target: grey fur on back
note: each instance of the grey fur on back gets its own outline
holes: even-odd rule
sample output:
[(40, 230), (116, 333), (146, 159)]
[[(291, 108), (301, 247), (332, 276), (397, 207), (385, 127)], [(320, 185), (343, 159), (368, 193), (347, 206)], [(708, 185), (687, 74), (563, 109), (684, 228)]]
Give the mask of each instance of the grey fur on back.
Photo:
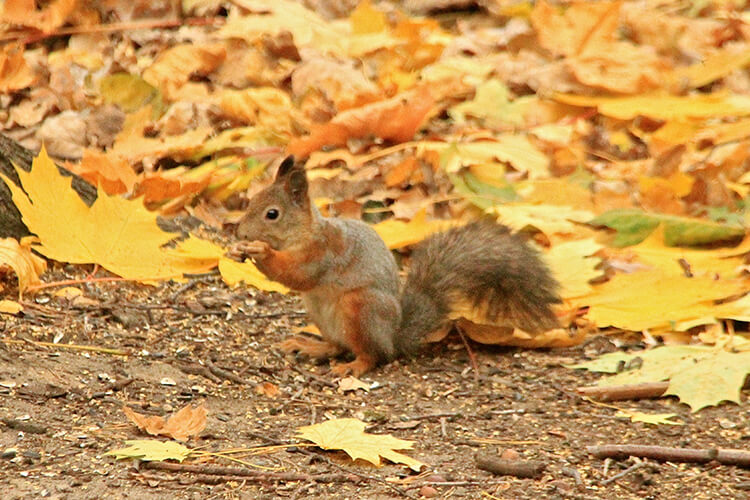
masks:
[[(393, 295), (397, 295), (399, 288), (398, 267), (392, 254), (378, 234), (367, 224), (359, 220), (330, 217), (321, 218), (327, 224), (341, 232), (345, 239), (344, 254), (339, 256), (336, 252), (332, 252), (336, 260), (335, 264), (343, 271), (353, 266), (357, 266), (359, 273), (350, 277), (348, 283), (337, 283), (351, 290), (365, 286), (383, 290)], [(338, 272), (329, 274), (330, 277), (339, 280), (344, 276), (349, 276), (350, 273)], [(364, 266), (361, 262), (362, 256), (368, 256), (369, 260)]]
[(451, 310), (451, 297), (464, 296), (477, 308), (485, 303), (488, 319), (492, 321), (501, 318), (511, 325), (531, 333), (537, 333), (559, 326), (556, 315), (551, 308), (552, 304), (561, 302), (557, 292), (558, 284), (539, 255), (520, 235), (512, 234), (507, 227), (488, 221), (480, 221), (433, 235), (420, 244), (414, 252), (401, 300), (402, 320), (395, 346), (398, 352), (405, 355), (413, 354), (424, 336), (442, 326)]

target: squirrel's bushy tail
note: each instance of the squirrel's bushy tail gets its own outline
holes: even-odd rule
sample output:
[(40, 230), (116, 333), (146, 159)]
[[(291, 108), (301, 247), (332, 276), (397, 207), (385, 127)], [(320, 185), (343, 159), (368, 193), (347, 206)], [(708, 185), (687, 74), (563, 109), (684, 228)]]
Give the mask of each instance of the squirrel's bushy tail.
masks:
[(506, 324), (531, 333), (537, 333), (559, 326), (555, 313), (551, 309), (552, 304), (561, 302), (557, 292), (558, 284), (537, 252), (527, 244), (522, 236), (511, 233), (507, 227), (488, 221), (480, 221), (430, 236), (415, 249), (401, 299), (402, 323), (395, 341), (397, 352), (402, 355), (414, 354), (425, 336), (441, 327), (446, 321), (453, 306), (460, 302), (468, 302), (472, 307), (483, 310), (490, 321), (502, 320)]

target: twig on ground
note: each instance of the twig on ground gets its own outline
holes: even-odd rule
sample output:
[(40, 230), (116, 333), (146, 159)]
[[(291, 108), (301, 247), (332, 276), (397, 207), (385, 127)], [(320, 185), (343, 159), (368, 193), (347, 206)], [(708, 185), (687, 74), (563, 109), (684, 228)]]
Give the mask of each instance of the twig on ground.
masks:
[(209, 360), (207, 359), (205, 363), (211, 373), (218, 377), (234, 382), (241, 385), (247, 385), (249, 382), (229, 371), (216, 366)]
[(217, 384), (222, 384), (222, 379), (213, 374), (207, 367), (199, 364), (199, 363), (192, 362), (188, 364), (178, 363), (177, 366), (182, 372), (192, 375), (197, 375), (202, 376), (208, 379)]
[(3, 343), (16, 345), (31, 344), (36, 346), (60, 349), (66, 349), (86, 351), (122, 356), (127, 356), (131, 355), (131, 352), (117, 349), (107, 348), (89, 345), (65, 344), (58, 344), (54, 343), (28, 340), (1, 339)]
[(470, 361), (474, 374), (474, 379), (476, 384), (480, 383), (479, 382), (479, 369), (476, 357), (467, 340), (464, 333), (461, 328), (455, 327), (463, 343)]
[(632, 457), (648, 458), (661, 461), (697, 463), (704, 463), (715, 461), (727, 465), (734, 465), (744, 467), (750, 467), (750, 451), (731, 449), (706, 449), (676, 448), (646, 445), (602, 445), (598, 446), (590, 446), (585, 449), (597, 458), (609, 458), (620, 459)]
[(141, 462), (140, 467), (141, 468), (174, 472), (185, 472), (213, 476), (228, 476), (241, 477), (243, 480), (284, 482), (293, 481), (338, 482), (359, 482), (360, 478), (354, 474), (310, 474), (288, 473), (261, 472), (243, 468), (209, 465), (181, 464), (162, 462)]
[(441, 413), (436, 413), (420, 415), (406, 417), (402, 420), (409, 421), (414, 420), (418, 420), (437, 419), (447, 417), (455, 417), (463, 415), (459, 412), (439, 412)]
[(648, 462), (638, 460), (635, 464), (629, 467), (623, 471), (613, 476), (602, 481), (601, 482), (602, 485), (607, 485), (612, 483), (638, 469), (648, 465)]
[(654, 382), (638, 384), (604, 387), (595, 386), (587, 387), (580, 387), (575, 390), (579, 395), (586, 396), (602, 401), (612, 401), (656, 398), (661, 397), (668, 388), (669, 382)]
[(561, 472), (565, 475), (573, 478), (578, 488), (583, 488), (584, 484), (580, 473), (577, 468), (571, 467), (562, 467)]
[(478, 468), (500, 475), (509, 475), (521, 478), (539, 478), (546, 467), (545, 463), (538, 461), (510, 460), (478, 454), (474, 456)]

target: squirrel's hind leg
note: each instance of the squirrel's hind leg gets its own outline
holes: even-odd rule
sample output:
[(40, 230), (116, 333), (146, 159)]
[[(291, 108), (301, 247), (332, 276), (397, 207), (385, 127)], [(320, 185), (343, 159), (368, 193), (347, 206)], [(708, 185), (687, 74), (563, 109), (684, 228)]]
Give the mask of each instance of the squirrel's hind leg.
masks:
[(355, 356), (354, 361), (336, 365), (331, 368), (332, 373), (339, 376), (344, 376), (351, 374), (357, 377), (373, 369), (381, 362), (391, 359), (394, 354), (393, 337), (397, 323), (400, 317), (400, 311), (398, 303), (393, 296), (376, 290), (364, 288), (351, 291), (344, 295), (340, 301), (338, 311), (341, 315), (341, 324), (343, 328), (341, 341)]
[(289, 353), (297, 352), (308, 355), (313, 358), (329, 358), (334, 357), (342, 352), (342, 348), (325, 340), (321, 340), (299, 336), (295, 336), (277, 344), (277, 346), (282, 352)]

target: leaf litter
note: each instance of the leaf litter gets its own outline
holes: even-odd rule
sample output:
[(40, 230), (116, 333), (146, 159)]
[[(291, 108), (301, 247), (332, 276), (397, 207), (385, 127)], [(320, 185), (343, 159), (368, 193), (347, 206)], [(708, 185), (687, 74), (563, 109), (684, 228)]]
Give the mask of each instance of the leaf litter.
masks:
[[(191, 27), (178, 37), (158, 28), (147, 37), (113, 34), (114, 54), (130, 54), (111, 66), (110, 55), (85, 51), (96, 37), (74, 29), (104, 19), (95, 9), (74, 10), (74, 2), (53, 2), (28, 15), (19, 15), (26, 2), (7, 0), (2, 16), (12, 30), (48, 33), (66, 24), (75, 31), (55, 52), (8, 44), (0, 57), (0, 91), (13, 94), (5, 130), (37, 149), (45, 139), (53, 155), (70, 157), (69, 167), (100, 187), (101, 208), (81, 209), (67, 184), (56, 181), (50, 168), (35, 184), (58, 186), (49, 202), (15, 193), (39, 232), (45, 216), (71, 230), (85, 226), (85, 217), (60, 223), (52, 215), (88, 210), (147, 220), (151, 237), (126, 231), (113, 240), (100, 227), (117, 228), (117, 219), (96, 216), (77, 249), (64, 234), (50, 232), (34, 249), (62, 263), (95, 263), (119, 275), (149, 281), (219, 268), (228, 284), (244, 282), (265, 290), (285, 291), (262, 277), (251, 263), (239, 264), (223, 258), (223, 248), (191, 237), (179, 245), (174, 258), (191, 265), (164, 270), (157, 266), (174, 234), (159, 232), (141, 203), (166, 215), (184, 212), (209, 215), (209, 204), (229, 206), (212, 214), (214, 226), (230, 223), (240, 210), (245, 190), (254, 191), (273, 157), (290, 147), (317, 157), (317, 169), (338, 180), (339, 191), (326, 205), (330, 210), (347, 203), (386, 215), (390, 207), (397, 216), (380, 224), (391, 246), (401, 253), (445, 222), (460, 223), (482, 211), (533, 236), (563, 284), (565, 328), (535, 346), (585, 342), (591, 332), (622, 329), (624, 339), (696, 341), (719, 320), (749, 320), (747, 289), (744, 199), (750, 191), (750, 179), (744, 171), (748, 139), (747, 35), (730, 24), (732, 5), (714, 2), (678, 7), (622, 1), (484, 6), (487, 10), (447, 28), (430, 18), (414, 18), (385, 3), (363, 3), (337, 20), (298, 3), (243, 0), (225, 16), (207, 5), (184, 4), (185, 12), (218, 14), (220, 29)], [(722, 371), (742, 352), (716, 351), (714, 363), (698, 348), (689, 354), (723, 377), (721, 396), (736, 402), (744, 374)], [(533, 346), (520, 334), (467, 323), (477, 311), (461, 310), (462, 329), (475, 341)], [(121, 110), (125, 122), (107, 131), (87, 119), (98, 99)], [(16, 322), (20, 307), (33, 316), (40, 307), (1, 298), (5, 314), (0, 321)], [(19, 293), (37, 279), (12, 257)], [(204, 297), (181, 306), (197, 313), (213, 302)], [(719, 402), (705, 395), (686, 397), (693, 407)], [(73, 76), (85, 73), (94, 85), (82, 92)], [(111, 6), (125, 22), (139, 12)], [(106, 193), (137, 199), (107, 201)], [(342, 148), (333, 154), (316, 150), (333, 145)], [(265, 299), (250, 291), (255, 308)], [(394, 190), (409, 190), (408, 210), (406, 198)], [(86, 253), (104, 242), (110, 247)]]

